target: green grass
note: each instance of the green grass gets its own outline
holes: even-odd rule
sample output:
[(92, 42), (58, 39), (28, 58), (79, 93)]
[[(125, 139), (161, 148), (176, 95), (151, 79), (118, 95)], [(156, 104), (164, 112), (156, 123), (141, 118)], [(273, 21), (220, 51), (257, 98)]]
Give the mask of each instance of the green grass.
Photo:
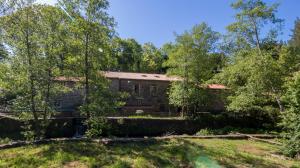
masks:
[(159, 116), (145, 115), (132, 115), (125, 117), (127, 118), (142, 119), (158, 119), (167, 120), (165, 119), (174, 120), (184, 120), (184, 118), (180, 117), (172, 117), (162, 116), (164, 117)]
[(169, 167), (258, 167), (300, 167), (300, 161), (285, 158), (278, 153), (279, 147), (265, 143), (243, 140), (231, 140), (209, 139), (200, 140), (192, 139), (182, 139), (180, 140), (172, 140), (152, 141), (141, 143), (116, 143), (104, 145), (104, 144), (85, 142), (67, 142), (53, 143), (45, 145), (35, 145), (2, 150), (0, 152), (0, 167), (79, 167), (104, 167), (121, 168), (132, 167), (136, 168)]

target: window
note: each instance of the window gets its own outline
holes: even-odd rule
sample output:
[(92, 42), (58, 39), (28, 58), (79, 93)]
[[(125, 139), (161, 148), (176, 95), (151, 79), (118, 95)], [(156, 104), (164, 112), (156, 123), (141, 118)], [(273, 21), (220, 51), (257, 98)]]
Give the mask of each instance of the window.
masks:
[(134, 84), (133, 87), (133, 93), (136, 95), (140, 96), (140, 85), (138, 84)]
[(62, 108), (62, 100), (60, 99), (58, 99), (54, 101), (54, 104), (55, 108), (60, 109), (58, 108)]
[(157, 86), (155, 85), (151, 85), (150, 88), (150, 95), (153, 96), (157, 96)]
[(137, 105), (140, 106), (142, 106), (142, 100), (140, 99), (137, 100)]

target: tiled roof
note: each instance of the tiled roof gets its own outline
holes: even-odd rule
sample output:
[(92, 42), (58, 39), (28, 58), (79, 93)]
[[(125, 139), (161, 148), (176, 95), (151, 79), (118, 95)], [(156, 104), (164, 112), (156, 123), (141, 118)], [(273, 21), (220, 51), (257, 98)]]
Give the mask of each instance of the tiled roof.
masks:
[[(104, 76), (110, 79), (119, 79), (138, 80), (143, 80), (162, 81), (180, 81), (181, 79), (182, 78), (172, 76), (168, 76), (164, 74), (157, 74), (141, 73), (123, 72), (103, 71), (105, 72), (102, 72)], [(56, 81), (70, 81), (77, 82), (81, 80), (83, 78), (75, 77), (62, 77), (64, 76), (55, 78)], [(227, 89), (227, 87), (223, 85), (219, 84), (209, 84), (205, 86), (210, 89)]]
[(104, 76), (108, 78), (126, 79), (137, 80), (148, 80), (165, 81), (179, 81), (180, 79), (181, 78), (168, 76), (164, 74), (155, 74), (141, 73), (123, 72), (118, 72), (106, 71), (102, 73), (104, 74)]

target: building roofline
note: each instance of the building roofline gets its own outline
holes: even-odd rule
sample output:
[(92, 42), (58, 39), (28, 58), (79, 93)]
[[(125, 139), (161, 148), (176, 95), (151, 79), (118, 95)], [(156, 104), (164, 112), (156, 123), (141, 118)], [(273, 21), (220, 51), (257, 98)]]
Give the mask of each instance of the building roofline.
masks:
[[(153, 81), (157, 81), (174, 82), (183, 80), (179, 77), (171, 76), (164, 74), (142, 73), (130, 72), (125, 72), (107, 71), (102, 71), (103, 76), (104, 76), (109, 79), (115, 79), (132, 80), (136, 80)], [(66, 77), (62, 76), (54, 79), (56, 81), (74, 82), (78, 82), (82, 80), (84, 78), (78, 77)], [(227, 87), (221, 84), (208, 84), (202, 86), (207, 88), (219, 90), (228, 89)]]

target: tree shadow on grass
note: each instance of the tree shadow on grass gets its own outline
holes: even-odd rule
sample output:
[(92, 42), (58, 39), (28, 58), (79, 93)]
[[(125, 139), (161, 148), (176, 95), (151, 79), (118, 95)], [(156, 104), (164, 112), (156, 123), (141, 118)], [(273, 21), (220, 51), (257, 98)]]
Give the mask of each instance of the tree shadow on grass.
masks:
[[(91, 142), (62, 142), (52, 143), (45, 145), (27, 147), (21, 150), (22, 152), (17, 159), (11, 161), (10, 165), (16, 165), (14, 164), (24, 165), (21, 167), (35, 167), (39, 166), (48, 167), (61, 167), (71, 162), (76, 161), (90, 167), (103, 167), (109, 165), (124, 165), (120, 167), (145, 167), (146, 164), (149, 167), (196, 167), (196, 161), (198, 165), (205, 165), (205, 162), (215, 162), (215, 163), (225, 167), (284, 167), (284, 165), (279, 165), (263, 158), (250, 153), (246, 153), (238, 150), (234, 147), (226, 147), (226, 145), (218, 147), (207, 146), (203, 146), (199, 143), (184, 139), (175, 139), (173, 140), (155, 140), (144, 142), (140, 142), (112, 143), (106, 144)], [(27, 149), (30, 154), (25, 154)], [(37, 150), (34, 152), (29, 150)]]
[(199, 150), (192, 146), (189, 141), (179, 141), (175, 140), (169, 141), (160, 141), (152, 140), (154, 141), (141, 142), (113, 143), (106, 145), (90, 142), (80, 142), (72, 143), (74, 142), (57, 143), (49, 144), (49, 147), (40, 154), (49, 161), (57, 161), (63, 164), (76, 160), (82, 160), (83, 162), (87, 162), (88, 165), (92, 167), (101, 167), (105, 165), (110, 165), (123, 160), (125, 158), (133, 160), (138, 158), (142, 158), (146, 160), (150, 163), (155, 167), (193, 167), (192, 158), (198, 155)]
[[(202, 152), (214, 159), (222, 166), (230, 168), (245, 167), (267, 168), (287, 167), (285, 165), (281, 164), (273, 163), (268, 160), (261, 158), (265, 156), (259, 156), (252, 154), (248, 153), (244, 153), (232, 147), (232, 151), (227, 151), (221, 148), (218, 150), (215, 148), (204, 147)], [(192, 142), (190, 144), (195, 146), (200, 144)]]

